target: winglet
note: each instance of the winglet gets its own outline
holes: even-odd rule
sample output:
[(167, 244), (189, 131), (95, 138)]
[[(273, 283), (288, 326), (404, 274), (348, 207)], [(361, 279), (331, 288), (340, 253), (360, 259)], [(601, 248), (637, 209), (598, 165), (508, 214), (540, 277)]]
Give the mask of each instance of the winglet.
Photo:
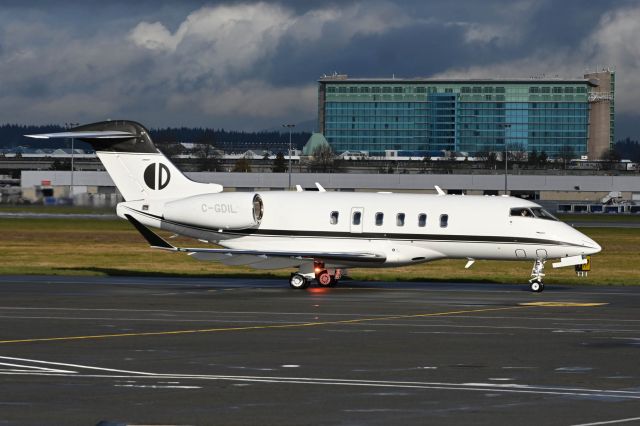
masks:
[(319, 183), (317, 182), (315, 182), (315, 186), (316, 186), (319, 192), (326, 192), (325, 188)]
[(152, 248), (157, 248), (166, 250), (177, 251), (178, 249), (172, 245), (131, 216), (132, 215), (125, 214), (125, 216), (130, 223), (137, 229), (148, 242)]
[(436, 188), (437, 193), (439, 196), (446, 195), (444, 191), (437, 185), (435, 185), (435, 190)]

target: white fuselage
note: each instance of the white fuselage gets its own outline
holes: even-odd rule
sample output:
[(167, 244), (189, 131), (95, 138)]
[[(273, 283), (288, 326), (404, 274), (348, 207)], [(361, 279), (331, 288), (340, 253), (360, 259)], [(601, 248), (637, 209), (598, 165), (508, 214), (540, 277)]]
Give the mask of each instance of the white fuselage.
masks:
[[(501, 260), (534, 260), (593, 254), (600, 251), (600, 245), (563, 222), (531, 216), (512, 216), (511, 208), (539, 208), (537, 204), (514, 197), (438, 195), (388, 193), (258, 191), (264, 205), (263, 216), (257, 226), (245, 229), (225, 229), (215, 226), (208, 226), (202, 220), (195, 226), (175, 220), (163, 220), (163, 202), (156, 202), (145, 215), (136, 202), (124, 203), (118, 209), (118, 213), (137, 211), (136, 217), (144, 223), (184, 235), (217, 243), (227, 248), (251, 250), (370, 252), (383, 254), (387, 261), (376, 266), (386, 267), (410, 264), (445, 258), (492, 259)], [(245, 206), (231, 206), (225, 211), (212, 212), (217, 215), (233, 215)], [(340, 266), (366, 266), (353, 262), (340, 262)], [(198, 210), (197, 205), (188, 210)]]
[[(256, 193), (224, 192), (221, 185), (194, 182), (187, 178), (153, 145), (147, 129), (139, 123), (123, 120), (99, 122), (77, 127), (68, 132), (34, 135), (38, 139), (77, 137), (90, 143), (126, 201), (117, 206), (118, 215), (130, 221), (154, 247), (186, 252), (198, 259), (228, 261), (263, 268), (310, 265), (331, 261), (334, 268), (346, 266), (396, 266), (447, 258), (522, 260), (536, 260), (533, 273), (538, 284), (542, 283), (544, 259), (573, 257), (564, 263), (569, 266), (588, 261), (580, 257), (599, 252), (601, 247), (588, 237), (556, 219), (534, 203), (513, 197), (337, 192), (314, 192), (269, 191)], [(178, 249), (149, 231), (144, 225), (165, 229), (179, 234), (222, 245), (225, 249)], [(327, 270), (315, 277), (323, 286), (332, 284)], [(289, 283), (296, 288), (305, 288), (305, 281), (297, 278)]]

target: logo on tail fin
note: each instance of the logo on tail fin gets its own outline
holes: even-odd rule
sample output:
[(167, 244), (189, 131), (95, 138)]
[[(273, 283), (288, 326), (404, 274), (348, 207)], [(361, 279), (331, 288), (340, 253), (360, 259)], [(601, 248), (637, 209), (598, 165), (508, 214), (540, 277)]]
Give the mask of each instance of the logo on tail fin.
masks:
[(150, 189), (155, 190), (162, 190), (169, 184), (170, 180), (170, 172), (167, 166), (163, 164), (159, 163), (155, 163), (148, 165), (144, 172), (144, 180), (146, 184)]

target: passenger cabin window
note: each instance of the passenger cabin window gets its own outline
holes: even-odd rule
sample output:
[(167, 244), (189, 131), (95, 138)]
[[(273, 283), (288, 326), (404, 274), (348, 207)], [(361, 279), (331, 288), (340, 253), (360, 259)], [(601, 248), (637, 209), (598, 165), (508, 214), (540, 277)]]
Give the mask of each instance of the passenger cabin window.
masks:
[(330, 215), (330, 224), (334, 225), (338, 224), (339, 212), (337, 211), (332, 211)]
[(403, 213), (398, 213), (397, 216), (396, 221), (396, 225), (401, 227), (404, 226), (405, 218), (405, 214)]
[(360, 225), (361, 221), (361, 217), (362, 213), (358, 211), (357, 211), (353, 213), (353, 217), (352, 224), (355, 225)]
[(375, 225), (378, 226), (382, 226), (384, 217), (384, 214), (381, 212), (377, 212), (375, 215)]
[(425, 227), (426, 225), (427, 215), (423, 213), (420, 213), (418, 217), (418, 226), (421, 227)]
[(445, 228), (448, 226), (448, 215), (446, 214), (442, 214), (440, 217), (440, 227)]

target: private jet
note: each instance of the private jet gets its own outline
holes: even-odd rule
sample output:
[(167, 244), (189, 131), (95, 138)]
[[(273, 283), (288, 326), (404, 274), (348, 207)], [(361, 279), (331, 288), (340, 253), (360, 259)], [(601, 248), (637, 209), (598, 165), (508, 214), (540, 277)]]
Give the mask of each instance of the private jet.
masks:
[[(442, 259), (463, 259), (468, 269), (477, 260), (517, 260), (533, 262), (529, 287), (534, 292), (543, 291), (544, 267), (548, 259), (559, 259), (553, 267), (566, 267), (586, 264), (588, 256), (602, 250), (597, 243), (572, 227), (560, 221), (536, 203), (510, 196), (472, 196), (446, 195), (436, 186), (438, 194), (363, 193), (326, 191), (318, 184), (319, 191), (280, 191), (224, 192), (220, 184), (195, 182), (187, 178), (154, 145), (147, 129), (137, 122), (125, 120), (100, 122), (80, 126), (58, 133), (26, 135), (33, 138), (76, 138), (91, 144), (125, 201), (117, 204), (117, 215), (129, 221), (155, 249), (184, 253), (198, 260), (222, 262), (229, 265), (244, 265), (259, 269), (298, 268), (290, 276), (289, 283), (292, 288), (305, 289), (314, 281), (320, 286), (335, 286), (349, 267), (383, 268), (411, 265)], [(152, 231), (150, 227), (214, 244), (219, 247), (176, 247)]]

